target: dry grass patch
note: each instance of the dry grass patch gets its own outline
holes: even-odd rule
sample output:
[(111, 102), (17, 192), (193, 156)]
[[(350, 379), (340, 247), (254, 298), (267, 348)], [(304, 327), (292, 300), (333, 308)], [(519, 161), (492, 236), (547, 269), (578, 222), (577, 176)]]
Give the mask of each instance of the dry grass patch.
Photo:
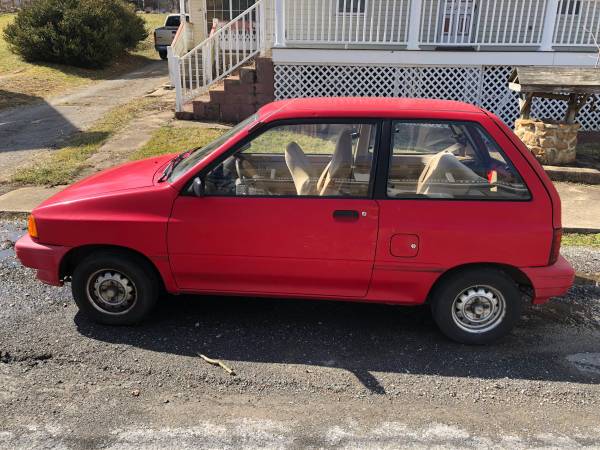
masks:
[(152, 31), (156, 28), (163, 25), (166, 14), (147, 14), (143, 15), (149, 35), (135, 50), (124, 55), (109, 67), (99, 70), (85, 69), (55, 64), (39, 63), (41, 64), (29, 63), (9, 51), (7, 43), (3, 38), (3, 31), (6, 25), (14, 19), (15, 14), (0, 14), (0, 109), (32, 103), (36, 102), (76, 87), (92, 83), (95, 81), (109, 79), (127, 73), (152, 61), (160, 58), (154, 48)]
[(569, 246), (586, 246), (591, 247), (600, 248), (600, 233), (596, 234), (587, 234), (569, 233), (565, 233), (562, 238), (562, 245)]
[(227, 130), (222, 128), (208, 128), (192, 126), (188, 127), (175, 127), (166, 125), (155, 131), (150, 140), (140, 149), (130, 156), (130, 160), (136, 160), (171, 153), (178, 153), (186, 150), (204, 146), (219, 137)]
[(78, 133), (69, 139), (63, 147), (48, 154), (39, 157), (30, 165), (17, 170), (11, 179), (12, 183), (34, 185), (46, 185), (50, 186), (73, 183), (80, 172), (86, 167), (86, 160), (95, 153), (108, 139), (121, 130), (133, 119), (145, 111), (155, 108), (160, 99), (152, 98), (142, 98), (114, 108), (92, 127), (86, 131)]

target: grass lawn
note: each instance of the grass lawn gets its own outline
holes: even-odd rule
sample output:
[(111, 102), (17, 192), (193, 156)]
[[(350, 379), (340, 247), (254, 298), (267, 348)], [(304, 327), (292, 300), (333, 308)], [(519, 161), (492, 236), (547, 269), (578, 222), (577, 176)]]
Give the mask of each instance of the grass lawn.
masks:
[[(192, 127), (173, 127), (168, 125), (160, 128), (152, 137), (149, 142), (131, 156), (132, 161), (158, 155), (178, 152), (207, 145), (227, 130), (216, 128)], [(326, 140), (291, 131), (283, 131), (279, 130), (275, 132), (266, 132), (253, 141), (250, 151), (261, 153), (280, 153), (288, 143), (295, 140), (307, 154), (332, 154), (336, 143), (331, 140)]]
[(569, 246), (588, 246), (593, 247), (600, 248), (600, 234), (583, 234), (569, 233), (563, 235), (562, 240), (562, 245)]
[(144, 111), (154, 109), (160, 100), (144, 97), (114, 108), (92, 127), (71, 137), (61, 149), (53, 151), (46, 155), (35, 158), (35, 162), (30, 165), (17, 170), (10, 181), (17, 184), (38, 185), (46, 185), (50, 186), (73, 183), (83, 168), (85, 168), (87, 159), (99, 150), (102, 145), (112, 136), (124, 128), (134, 118)]
[(160, 59), (154, 47), (152, 30), (163, 25), (166, 14), (142, 14), (149, 34), (148, 38), (138, 46), (135, 50), (124, 55), (109, 67), (99, 70), (85, 69), (55, 64), (40, 63), (36, 64), (25, 62), (18, 56), (10, 52), (2, 32), (7, 24), (14, 19), (15, 14), (0, 14), (0, 59), (0, 109), (8, 107), (31, 103), (62, 93), (72, 88), (88, 84), (98, 80), (109, 79), (133, 70), (153, 60)]
[(146, 144), (130, 157), (131, 160), (136, 160), (164, 154), (177, 153), (190, 149), (198, 147), (202, 147), (206, 145), (223, 134), (227, 130), (223, 129), (196, 127), (174, 127), (167, 125), (157, 130)]

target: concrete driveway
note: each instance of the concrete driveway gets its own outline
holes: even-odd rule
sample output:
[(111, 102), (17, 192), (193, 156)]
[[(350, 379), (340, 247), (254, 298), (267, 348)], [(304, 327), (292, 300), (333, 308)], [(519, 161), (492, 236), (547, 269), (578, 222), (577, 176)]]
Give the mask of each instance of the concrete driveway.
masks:
[(86, 129), (114, 107), (124, 104), (135, 98), (140, 97), (168, 81), (168, 67), (165, 61), (155, 61), (136, 71), (121, 77), (97, 83), (91, 86), (80, 89), (73, 93), (44, 102), (28, 106), (9, 109), (0, 112), (0, 181), (6, 181), (14, 169), (26, 161), (38, 152), (58, 146), (66, 138), (78, 131)]

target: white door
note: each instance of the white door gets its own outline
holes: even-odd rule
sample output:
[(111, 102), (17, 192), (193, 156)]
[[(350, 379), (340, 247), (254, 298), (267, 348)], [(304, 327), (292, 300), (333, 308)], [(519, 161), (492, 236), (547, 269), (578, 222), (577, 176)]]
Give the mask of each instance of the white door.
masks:
[(471, 42), (472, 23), (472, 19), (474, 15), (476, 5), (474, 0), (446, 0), (444, 4), (442, 23), (440, 31), (440, 41), (443, 43), (459, 44), (464, 43), (466, 44)]

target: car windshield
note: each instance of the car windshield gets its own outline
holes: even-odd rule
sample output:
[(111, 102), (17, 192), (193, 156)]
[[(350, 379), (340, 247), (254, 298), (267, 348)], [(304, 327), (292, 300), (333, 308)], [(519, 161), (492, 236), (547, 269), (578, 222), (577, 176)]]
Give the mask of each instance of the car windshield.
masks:
[(211, 154), (220, 147), (233, 136), (250, 124), (258, 120), (258, 115), (254, 114), (241, 122), (229, 130), (221, 136), (207, 145), (203, 147), (192, 150), (189, 156), (176, 165), (169, 177), (169, 182), (174, 182), (200, 161)]

